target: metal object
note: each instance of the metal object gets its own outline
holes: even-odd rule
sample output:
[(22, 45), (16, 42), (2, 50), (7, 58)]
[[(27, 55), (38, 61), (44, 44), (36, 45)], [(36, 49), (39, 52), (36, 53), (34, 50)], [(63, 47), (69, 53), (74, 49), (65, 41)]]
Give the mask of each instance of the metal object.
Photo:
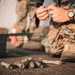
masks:
[(32, 57), (27, 57), (21, 60), (22, 64), (23, 63), (29, 60), (32, 60)]
[(34, 61), (32, 60), (30, 60), (29, 63), (29, 68), (31, 69), (35, 67)]
[(24, 58), (26, 59), (22, 59), (21, 62), (22, 63), (24, 63), (28, 61), (28, 59)]
[(35, 67), (35, 64), (33, 59), (31, 58), (33, 57), (27, 57), (21, 61), (23, 64), (24, 62), (24, 64), (26, 68), (30, 68), (31, 69)]
[(4, 62), (1, 62), (1, 66), (3, 66), (9, 69), (13, 69), (13, 65), (12, 64), (8, 64)]
[(59, 65), (63, 63), (60, 61), (56, 61), (46, 60), (42, 60), (43, 63), (50, 64), (54, 64)]
[(60, 61), (58, 61), (46, 60), (42, 59), (44, 58), (39, 58), (40, 62), (47, 64), (55, 64), (59, 65), (63, 63), (59, 60)]
[(27, 67), (25, 68), (30, 68), (30, 69), (38, 67), (39, 68), (43, 68), (44, 66), (38, 61), (33, 60), (32, 57), (27, 57), (21, 61), (23, 63), (25, 63), (23, 64)]
[(34, 61), (31, 56), (30, 58), (29, 56), (28, 61), (29, 61), (28, 65), (30, 69), (34, 68), (35, 66)]
[(24, 70), (25, 66), (23, 63), (17, 62), (13, 64), (19, 67), (19, 68), (23, 68)]
[(43, 68), (44, 66), (39, 62), (37, 62), (35, 61), (36, 66), (39, 68)]

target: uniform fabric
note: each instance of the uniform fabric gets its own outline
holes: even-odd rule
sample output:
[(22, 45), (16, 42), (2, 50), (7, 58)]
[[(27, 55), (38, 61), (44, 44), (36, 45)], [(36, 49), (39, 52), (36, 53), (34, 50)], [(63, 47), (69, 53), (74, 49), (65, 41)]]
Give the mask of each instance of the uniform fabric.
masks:
[[(45, 50), (48, 54), (51, 53), (53, 55), (60, 55), (64, 49), (66, 42), (73, 44), (75, 44), (75, 22), (68, 22), (62, 23), (58, 23), (51, 21), (51, 24), (49, 28), (49, 33), (48, 31), (47, 37), (46, 37), (42, 40), (42, 44), (45, 46)], [(69, 1), (69, 0), (60, 0), (63, 2), (64, 1), (64, 3), (61, 3), (61, 7), (65, 9), (71, 9), (75, 8), (75, 1), (71, 1), (73, 0)], [(67, 1), (67, 5), (66, 2), (66, 1)]]
[(30, 20), (30, 24), (29, 28), (26, 32), (28, 31), (29, 32), (33, 32), (33, 30), (37, 27), (39, 27), (35, 25), (37, 25), (36, 22), (36, 17), (35, 13), (38, 7), (42, 5), (44, 1), (45, 0), (19, 0), (21, 1), (17, 1), (17, 8), (16, 6), (17, 10), (16, 8), (17, 16), (17, 23), (18, 27), (17, 28), (17, 32), (21, 32), (19, 33), (25, 32), (25, 26), (26, 28), (27, 22), (27, 15), (29, 12)]
[[(16, 22), (17, 27), (16, 32), (18, 33), (22, 33), (27, 32), (32, 33), (36, 27), (37, 28), (39, 25), (39, 19), (37, 19), (35, 14), (38, 7), (42, 5), (44, 1), (45, 0), (17, 0), (16, 12), (17, 14), (17, 24)], [(30, 19), (29, 28), (27, 30), (25, 29), (27, 24), (27, 15), (29, 15)], [(23, 44), (23, 39), (22, 41), (20, 40), (19, 42), (19, 38), (18, 40), (18, 44), (15, 46), (21, 45), (19, 44)], [(19, 37), (20, 38), (23, 36), (17, 36), (17, 38)], [(26, 30), (26, 31), (25, 32), (25, 30)]]

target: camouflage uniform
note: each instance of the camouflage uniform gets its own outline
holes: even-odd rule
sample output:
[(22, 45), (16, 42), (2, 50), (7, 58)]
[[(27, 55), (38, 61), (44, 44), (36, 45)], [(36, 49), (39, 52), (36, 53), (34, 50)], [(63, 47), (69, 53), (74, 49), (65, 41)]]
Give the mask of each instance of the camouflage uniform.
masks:
[[(68, 48), (69, 49), (73, 51), (75, 54), (74, 50), (75, 52), (74, 48), (75, 42), (75, 21), (72, 22), (68, 21), (70, 22), (60, 23), (53, 22), (53, 21), (52, 19), (51, 24), (49, 28), (49, 31), (47, 35), (48, 36), (44, 38), (42, 42), (42, 43), (45, 47), (45, 51), (49, 54), (56, 55), (54, 56), (58, 55), (62, 55), (61, 54), (64, 50)], [(61, 5), (62, 8), (67, 9), (71, 9), (75, 8), (75, 1), (73, 0), (61, 0), (60, 4), (61, 2), (60, 6)], [(75, 55), (74, 53), (74, 57), (75, 59)], [(58, 4), (57, 5), (58, 7)]]
[(29, 32), (33, 32), (34, 29), (39, 26), (39, 20), (37, 18), (35, 13), (36, 13), (37, 8), (43, 4), (44, 0), (28, 0), (27, 7), (28, 13), (29, 11), (30, 21)]
[[(17, 8), (16, 6), (17, 10), (16, 8), (17, 14), (17, 20), (18, 18), (17, 23), (17, 27), (16, 31), (17, 33), (30, 32), (30, 33), (33, 32), (36, 27), (38, 27), (39, 21), (36, 17), (35, 13), (38, 7), (42, 5), (44, 1), (45, 0), (17, 0)], [(23, 36), (17, 36), (18, 40), (18, 41), (15, 46), (19, 46), (19, 45), (23, 44), (23, 38), (24, 40)], [(26, 32), (25, 30), (27, 23), (27, 16), (28, 12), (30, 17), (30, 22), (29, 27)], [(37, 20), (37, 24), (36, 22)]]

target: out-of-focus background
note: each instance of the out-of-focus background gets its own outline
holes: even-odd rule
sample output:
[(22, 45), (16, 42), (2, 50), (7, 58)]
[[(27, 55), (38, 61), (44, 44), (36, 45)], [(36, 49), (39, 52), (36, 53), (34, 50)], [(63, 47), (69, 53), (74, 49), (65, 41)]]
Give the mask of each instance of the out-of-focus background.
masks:
[[(16, 22), (17, 18), (16, 11), (16, 0), (0, 0), (0, 27), (1, 27), (9, 29), (10, 32), (12, 25)], [(51, 0), (45, 0), (44, 3), (44, 4), (47, 8), (51, 3), (55, 3)], [(44, 22), (41, 22), (40, 25), (49, 25), (50, 21), (50, 17), (49, 20)]]

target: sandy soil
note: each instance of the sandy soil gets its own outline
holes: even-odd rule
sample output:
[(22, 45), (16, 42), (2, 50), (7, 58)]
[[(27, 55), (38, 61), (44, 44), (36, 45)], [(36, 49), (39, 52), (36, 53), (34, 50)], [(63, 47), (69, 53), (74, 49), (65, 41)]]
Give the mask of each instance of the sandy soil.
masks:
[[(68, 62), (66, 62), (66, 63), (58, 65), (52, 64), (45, 64), (47, 65), (43, 68), (39, 68), (29, 69), (28, 68), (22, 69), (20, 68), (8, 69), (4, 67), (3, 68), (0, 64), (0, 75), (75, 75), (75, 63), (73, 62), (74, 63)], [(21, 50), (23, 49), (16, 48), (10, 44), (8, 42), (7, 44), (7, 48), (6, 52), (7, 50), (7, 54), (6, 58), (0, 58), (0, 63), (3, 61), (7, 63), (13, 63), (19, 61), (20, 61), (26, 57), (32, 57), (34, 60), (39, 61), (39, 58), (41, 58), (49, 60), (60, 60), (60, 58), (49, 57), (45, 52), (37, 51)]]

